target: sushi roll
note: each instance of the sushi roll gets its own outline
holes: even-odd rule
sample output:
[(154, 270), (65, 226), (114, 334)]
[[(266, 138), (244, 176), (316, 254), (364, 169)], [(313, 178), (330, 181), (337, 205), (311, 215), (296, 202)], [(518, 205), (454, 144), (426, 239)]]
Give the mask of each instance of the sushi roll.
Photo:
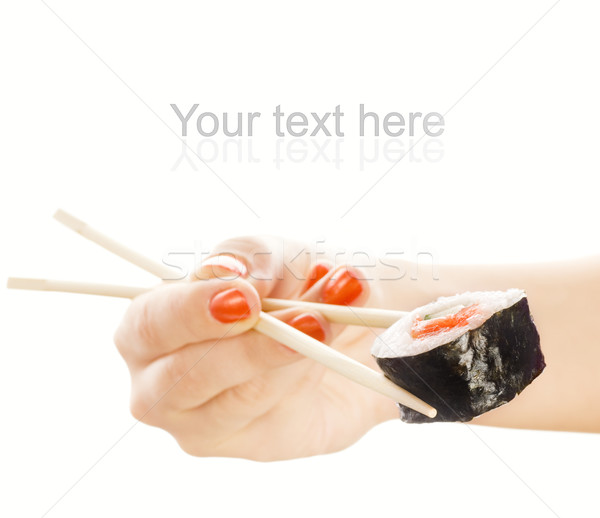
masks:
[(395, 383), (436, 408), (438, 412), (436, 418), (430, 418), (399, 404), (401, 420), (411, 423), (443, 421), (469, 421), (475, 417), (510, 401), (537, 377), (545, 367), (539, 336), (531, 316), (526, 295), (522, 290), (512, 289), (504, 292), (470, 292), (450, 297), (445, 297), (412, 311), (385, 331), (375, 340), (371, 352), (385, 375)]

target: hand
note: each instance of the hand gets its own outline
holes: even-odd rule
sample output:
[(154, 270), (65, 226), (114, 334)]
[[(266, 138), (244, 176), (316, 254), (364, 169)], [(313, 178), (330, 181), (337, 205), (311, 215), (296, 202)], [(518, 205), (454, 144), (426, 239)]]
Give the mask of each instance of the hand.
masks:
[[(392, 401), (350, 381), (253, 330), (261, 308), (260, 298), (275, 297), (357, 305), (377, 305), (377, 295), (358, 269), (347, 266), (334, 267), (326, 261), (312, 262), (301, 245), (272, 239), (244, 238), (223, 243), (215, 251), (215, 255), (204, 262), (192, 282), (164, 284), (134, 300), (115, 334), (115, 343), (129, 368), (132, 380), (131, 411), (135, 419), (164, 429), (174, 436), (184, 451), (196, 456), (231, 456), (267, 461), (306, 456), (337, 451), (352, 444), (374, 425), (397, 416), (397, 409)], [(370, 355), (370, 347), (375, 337), (371, 329), (350, 328), (326, 322), (318, 313), (290, 309), (270, 313), (278, 318), (373, 368), (378, 368)]]

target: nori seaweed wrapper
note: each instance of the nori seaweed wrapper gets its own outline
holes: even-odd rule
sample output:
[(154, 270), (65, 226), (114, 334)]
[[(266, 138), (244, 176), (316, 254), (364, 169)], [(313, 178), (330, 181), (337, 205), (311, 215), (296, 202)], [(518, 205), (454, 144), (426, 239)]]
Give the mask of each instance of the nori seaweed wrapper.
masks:
[(401, 419), (406, 422), (415, 423), (446, 421), (469, 421), (473, 418), (512, 400), (543, 371), (545, 364), (538, 333), (531, 317), (527, 300), (525, 296), (515, 304), (494, 314), (478, 328), (468, 331), (453, 341), (417, 355), (393, 358), (376, 358), (378, 364), (388, 378), (398, 385), (436, 408), (438, 416), (431, 418), (399, 404)]

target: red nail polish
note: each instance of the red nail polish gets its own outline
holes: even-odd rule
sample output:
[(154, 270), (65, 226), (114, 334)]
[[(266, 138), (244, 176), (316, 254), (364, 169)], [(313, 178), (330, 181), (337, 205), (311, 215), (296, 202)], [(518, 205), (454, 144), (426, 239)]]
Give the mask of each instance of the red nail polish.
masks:
[(349, 304), (357, 298), (364, 291), (360, 280), (356, 278), (354, 273), (350, 270), (346, 269), (345, 270), (335, 273), (333, 278), (330, 279), (325, 286), (322, 293), (322, 301), (329, 304), (335, 304), (344, 305)]
[(288, 321), (287, 323), (298, 330), (320, 341), (325, 340), (325, 332), (318, 319), (309, 313), (305, 313), (297, 316)]
[(309, 290), (312, 286), (326, 275), (329, 271), (331, 267), (329, 265), (322, 263), (316, 263), (312, 268), (302, 292), (303, 293)]
[(218, 277), (219, 273), (222, 275), (229, 275), (233, 274), (243, 278), (249, 274), (245, 264), (231, 255), (222, 254), (207, 258), (207, 259), (202, 262), (202, 269), (207, 268), (214, 275)]
[(229, 323), (234, 322), (246, 317), (250, 316), (250, 307), (243, 293), (237, 289), (233, 288), (215, 294), (211, 299), (209, 305), (209, 309), (214, 318), (219, 321), (225, 323)]

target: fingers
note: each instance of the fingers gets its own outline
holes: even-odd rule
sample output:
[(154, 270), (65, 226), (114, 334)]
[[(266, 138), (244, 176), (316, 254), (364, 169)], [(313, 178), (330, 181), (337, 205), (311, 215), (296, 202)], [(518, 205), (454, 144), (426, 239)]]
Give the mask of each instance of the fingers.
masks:
[[(199, 314), (197, 299), (208, 298), (213, 292), (212, 301), (234, 290), (228, 287), (237, 283), (240, 291), (249, 288), (241, 281), (221, 281), (214, 279), (186, 285), (184, 291), (177, 287), (169, 287), (158, 291), (156, 299), (141, 300), (138, 307), (133, 307), (133, 317), (126, 319), (133, 323), (118, 332), (117, 342), (123, 355), (146, 359), (145, 369), (133, 369), (132, 412), (137, 416), (142, 415), (160, 400), (155, 413), (161, 410), (181, 410), (199, 406), (220, 394), (274, 369), (300, 360), (301, 356), (280, 344), (253, 331), (237, 336), (253, 324), (256, 320), (251, 318), (237, 322), (238, 328), (224, 329), (224, 325), (216, 320), (209, 301), (208, 311)], [(320, 314), (289, 308), (272, 314), (317, 340), (329, 343), (343, 330), (344, 326), (328, 324)], [(347, 283), (354, 284), (358, 274), (347, 267), (330, 272), (319, 289), (309, 289), (304, 298), (322, 300), (329, 285), (335, 294), (345, 292), (364, 299), (366, 287), (347, 289)], [(275, 395), (285, 393), (288, 382), (299, 381), (315, 362), (306, 362), (302, 366), (284, 374), (274, 373), (271, 388)], [(336, 283), (342, 282), (341, 289)]]
[(274, 297), (291, 298), (299, 293), (307, 277), (311, 253), (303, 244), (297, 242), (269, 237), (241, 237), (225, 241), (217, 246), (210, 257), (206, 258), (195, 273), (192, 280), (212, 278), (241, 278), (245, 279), (254, 286), (262, 297), (270, 296)]
[[(311, 360), (306, 359), (301, 362), (260, 371), (245, 371), (246, 379), (236, 378), (236, 383), (232, 384), (231, 379), (220, 393), (185, 413), (186, 426), (181, 429), (202, 430), (202, 436), (209, 440), (222, 440), (228, 435), (235, 434), (268, 412), (291, 392), (298, 392), (299, 388), (310, 389), (317, 385), (325, 372), (324, 368)], [(329, 270), (303, 296), (304, 300), (334, 301), (338, 303), (359, 304), (367, 300), (369, 294), (368, 287), (359, 270), (348, 266)], [(345, 327), (341, 325), (330, 325), (326, 340), (335, 343), (335, 338)], [(295, 316), (290, 322), (300, 322), (323, 317), (319, 315), (302, 315)], [(300, 329), (306, 333), (310, 330)]]
[[(205, 455), (209, 452), (219, 451), (220, 445), (231, 455), (237, 454), (228, 443), (235, 442), (236, 435), (244, 434), (248, 428), (258, 419), (267, 419), (270, 412), (284, 401), (289, 393), (293, 393), (293, 397), (300, 405), (304, 405), (311, 394), (315, 394), (325, 369), (319, 365), (312, 364), (312, 368), (304, 369), (300, 384), (296, 372), (311, 361), (306, 359), (299, 363), (281, 367), (267, 372), (220, 394), (206, 404), (183, 413), (173, 425), (171, 432), (185, 450), (194, 455)], [(250, 446), (253, 450), (266, 446), (266, 450), (271, 450), (259, 440)], [(203, 440), (198, 441), (198, 435), (189, 433), (193, 430), (199, 432)], [(289, 404), (289, 413), (294, 414), (294, 404)], [(276, 425), (285, 429), (285, 420), (284, 422)], [(280, 390), (272, 390), (275, 385)]]
[(325, 260), (319, 260), (311, 265), (308, 276), (302, 289), (300, 295), (304, 294), (313, 286), (324, 277), (331, 271), (333, 267), (333, 263), (329, 261)]
[[(146, 367), (133, 373), (132, 380), (131, 411), (136, 418), (144, 417), (145, 422), (152, 424), (161, 419), (161, 414), (182, 411), (202, 404), (229, 388), (242, 384), (266, 371), (288, 363), (299, 361), (301, 356), (287, 348), (250, 330), (242, 339), (238, 337), (208, 343), (192, 344), (156, 360)], [(153, 414), (146, 414), (151, 408)]]
[(181, 348), (186, 344), (227, 337), (236, 336), (248, 330), (256, 323), (260, 310), (260, 302), (258, 294), (251, 284), (242, 280), (223, 281), (216, 279), (199, 282), (164, 285), (134, 299), (115, 335), (115, 342), (121, 354), (130, 365), (143, 364)]
[[(133, 373), (132, 411), (141, 416), (159, 400), (161, 405), (156, 405), (156, 412), (167, 411), (179, 411), (197, 407), (224, 392), (260, 376), (267, 372), (304, 359), (301, 355), (277, 342), (254, 331), (250, 331), (241, 336), (188, 345), (168, 355), (160, 357), (145, 368)], [(296, 310), (286, 310), (272, 314), (298, 329), (318, 339), (328, 340), (331, 335), (329, 325), (320, 315)]]
[(314, 282), (310, 284), (311, 278), (308, 282), (308, 288), (301, 297), (301, 300), (316, 301), (330, 304), (345, 305), (362, 305), (369, 299), (370, 293), (369, 285), (363, 272), (358, 268), (348, 265), (342, 265), (336, 268), (331, 267), (327, 272), (327, 263), (318, 263), (313, 266), (313, 271), (317, 270), (321, 272), (321, 276)]
[(334, 267), (333, 263), (325, 259), (320, 259), (311, 263), (311, 252), (300, 243), (284, 241), (274, 238), (241, 237), (226, 241), (218, 245), (211, 256), (205, 259), (195, 274), (195, 278), (201, 279), (216, 278), (244, 278), (254, 286), (262, 297), (295, 298), (299, 296), (304, 300), (313, 300), (332, 304), (359, 305), (365, 302), (369, 296), (365, 275), (357, 268), (345, 265)]
[[(346, 265), (335, 269), (331, 263), (319, 261), (311, 265), (310, 254), (303, 254), (301, 245), (279, 249), (281, 242), (267, 238), (240, 238), (220, 244), (215, 256), (205, 261), (198, 271), (198, 281), (163, 286), (135, 299), (115, 336), (119, 350), (129, 364), (133, 379), (131, 409), (136, 418), (165, 429), (182, 440), (191, 433), (198, 441), (220, 441), (246, 427), (253, 421), (268, 413), (288, 395), (315, 388), (323, 376), (324, 368), (273, 340), (251, 330), (259, 317), (261, 296), (293, 298), (336, 304), (362, 305), (369, 297), (369, 287), (358, 269)], [(335, 338), (345, 327), (327, 323), (321, 315), (297, 308), (271, 313), (317, 340), (335, 344)]]
[[(317, 263), (312, 267), (312, 271), (319, 270), (323, 273), (320, 278), (310, 285), (311, 277), (307, 282), (309, 286), (300, 299), (304, 301), (321, 302), (357, 306), (363, 305), (368, 299), (370, 295), (370, 288), (363, 275), (359, 269), (346, 265), (335, 268), (330, 266), (329, 271), (325, 269), (329, 266), (324, 263)], [(333, 340), (333, 346), (339, 349), (339, 344), (335, 343), (335, 338), (343, 332), (346, 326), (339, 324), (331, 324), (331, 332)]]

